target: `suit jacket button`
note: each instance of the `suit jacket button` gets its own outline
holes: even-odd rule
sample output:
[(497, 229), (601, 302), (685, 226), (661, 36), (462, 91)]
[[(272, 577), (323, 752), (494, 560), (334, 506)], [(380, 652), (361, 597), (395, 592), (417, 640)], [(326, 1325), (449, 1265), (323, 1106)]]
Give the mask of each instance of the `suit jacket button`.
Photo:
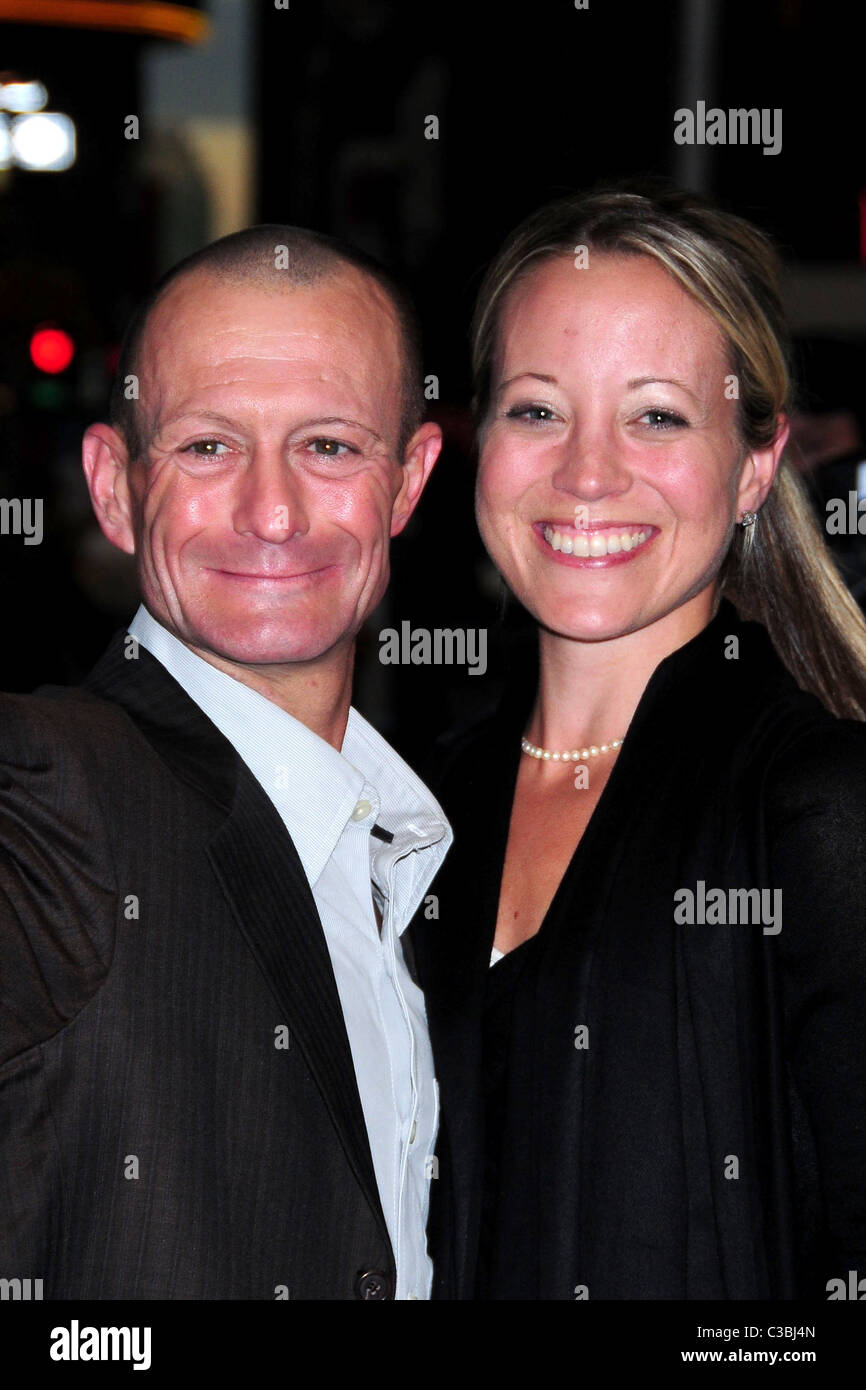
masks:
[(394, 1295), (392, 1276), (380, 1271), (363, 1271), (358, 1274), (355, 1284), (355, 1294), (359, 1299), (367, 1301), (379, 1301), (393, 1299)]

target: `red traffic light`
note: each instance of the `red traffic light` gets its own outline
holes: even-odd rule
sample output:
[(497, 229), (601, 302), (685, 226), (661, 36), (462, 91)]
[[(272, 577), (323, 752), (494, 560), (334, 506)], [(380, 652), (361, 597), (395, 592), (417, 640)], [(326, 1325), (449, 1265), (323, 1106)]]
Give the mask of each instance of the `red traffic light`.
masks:
[(30, 354), (32, 362), (39, 370), (52, 375), (63, 372), (70, 364), (74, 356), (75, 346), (71, 337), (61, 329), (50, 327), (43, 327), (36, 330), (30, 339)]

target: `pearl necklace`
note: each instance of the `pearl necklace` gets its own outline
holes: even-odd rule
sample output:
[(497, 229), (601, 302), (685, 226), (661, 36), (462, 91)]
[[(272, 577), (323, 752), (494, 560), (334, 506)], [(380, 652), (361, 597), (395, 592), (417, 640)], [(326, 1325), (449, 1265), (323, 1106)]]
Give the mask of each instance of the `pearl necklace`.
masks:
[(525, 737), (521, 737), (521, 748), (524, 753), (536, 759), (555, 761), (579, 761), (618, 749), (624, 742), (624, 736), (609, 742), (569, 751), (553, 751), (530, 743)]

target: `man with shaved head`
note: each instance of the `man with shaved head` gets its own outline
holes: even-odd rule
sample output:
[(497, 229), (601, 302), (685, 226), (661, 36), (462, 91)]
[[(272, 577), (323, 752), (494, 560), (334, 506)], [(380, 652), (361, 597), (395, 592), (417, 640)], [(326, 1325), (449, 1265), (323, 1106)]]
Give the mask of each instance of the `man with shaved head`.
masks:
[(122, 349), (107, 422), (87, 429), (82, 459), (95, 513), (108, 540), (136, 557), (142, 604), (82, 686), (0, 699), (0, 1278), (41, 1280), (46, 1299), (427, 1299), (432, 1281), (425, 1234), (438, 1111), (423, 999), (405, 962), (400, 938), (449, 847), (451, 831), (431, 793), (350, 704), (355, 637), (387, 587), (389, 542), (410, 519), (442, 445), (438, 426), (424, 422), (417, 330), (409, 301), (379, 266), (348, 246), (296, 227), (262, 226), (227, 237), (190, 257), (167, 275), (132, 322)]

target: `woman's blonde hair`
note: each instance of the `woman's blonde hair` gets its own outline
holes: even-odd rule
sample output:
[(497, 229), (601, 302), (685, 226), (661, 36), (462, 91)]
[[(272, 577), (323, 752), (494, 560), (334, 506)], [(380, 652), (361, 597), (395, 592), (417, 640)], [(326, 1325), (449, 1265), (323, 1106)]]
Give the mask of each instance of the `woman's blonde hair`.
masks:
[[(781, 416), (792, 408), (788, 335), (781, 303), (779, 258), (767, 237), (744, 219), (717, 208), (697, 195), (680, 191), (644, 192), (616, 188), (563, 198), (536, 211), (511, 234), (488, 269), (480, 289), (472, 327), (472, 349), (476, 415), (482, 427), (489, 410), (499, 322), (509, 292), (544, 261), (565, 254), (578, 257), (596, 252), (649, 256), (661, 264), (719, 325), (730, 348), (732, 379), (736, 380), (740, 437), (745, 450), (768, 446), (777, 436)], [(798, 476), (785, 453), (755, 524), (747, 529), (738, 525), (720, 574), (722, 590), (744, 618), (763, 623), (779, 655), (801, 688), (814, 693), (835, 716), (866, 719), (866, 621), (837, 570)]]

